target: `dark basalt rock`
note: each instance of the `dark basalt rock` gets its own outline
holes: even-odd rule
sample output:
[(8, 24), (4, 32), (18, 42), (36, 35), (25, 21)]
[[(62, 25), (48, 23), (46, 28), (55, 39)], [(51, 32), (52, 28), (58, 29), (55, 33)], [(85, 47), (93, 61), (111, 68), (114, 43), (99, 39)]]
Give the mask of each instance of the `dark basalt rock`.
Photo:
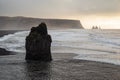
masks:
[(25, 59), (28, 60), (32, 60), (47, 61), (51, 61), (52, 59), (51, 52), (51, 48), (50, 50), (52, 40), (50, 35), (49, 35), (47, 31), (47, 27), (45, 23), (41, 23), (40, 25), (36, 27), (32, 27), (31, 30), (30, 34), (26, 37), (26, 42), (25, 46), (26, 50), (26, 55)]
[(0, 56), (4, 55), (8, 55), (13, 54), (11, 52), (6, 50), (7, 49), (0, 48)]

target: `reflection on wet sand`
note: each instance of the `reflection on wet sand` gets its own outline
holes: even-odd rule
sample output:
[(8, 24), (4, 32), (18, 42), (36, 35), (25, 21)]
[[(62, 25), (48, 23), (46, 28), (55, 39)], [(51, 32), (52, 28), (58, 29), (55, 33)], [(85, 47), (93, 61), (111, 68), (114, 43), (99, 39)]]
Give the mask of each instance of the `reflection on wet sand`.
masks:
[(29, 80), (50, 80), (51, 78), (51, 62), (40, 62), (36, 61), (38, 62), (34, 61), (30, 61), (28, 62), (27, 62), (25, 67), (26, 73), (26, 79)]

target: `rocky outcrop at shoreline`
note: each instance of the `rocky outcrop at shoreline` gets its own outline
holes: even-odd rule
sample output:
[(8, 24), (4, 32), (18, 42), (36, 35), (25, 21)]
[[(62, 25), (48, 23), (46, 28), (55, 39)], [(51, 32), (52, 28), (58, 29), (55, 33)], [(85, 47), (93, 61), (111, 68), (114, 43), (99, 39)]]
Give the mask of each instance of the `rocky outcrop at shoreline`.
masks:
[(26, 37), (26, 42), (25, 46), (26, 50), (26, 55), (25, 59), (28, 60), (32, 60), (47, 61), (51, 61), (52, 59), (51, 54), (51, 50), (50, 49), (52, 40), (50, 35), (49, 35), (47, 31), (47, 27), (45, 23), (41, 23), (40, 25), (36, 27), (32, 27), (31, 30), (30, 34)]
[(0, 56), (6, 55), (10, 55), (11, 53), (12, 52), (5, 50), (7, 49), (0, 48)]

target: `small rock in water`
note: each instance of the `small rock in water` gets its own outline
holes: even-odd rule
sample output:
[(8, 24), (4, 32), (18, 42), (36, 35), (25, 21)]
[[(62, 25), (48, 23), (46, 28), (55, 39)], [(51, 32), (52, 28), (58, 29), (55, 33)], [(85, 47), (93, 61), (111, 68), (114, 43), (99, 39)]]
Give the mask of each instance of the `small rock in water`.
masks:
[(6, 50), (7, 49), (0, 48), (0, 55), (8, 55), (13, 54), (11, 52)]
[(50, 35), (49, 35), (47, 31), (47, 27), (45, 23), (42, 23), (36, 27), (32, 27), (31, 30), (31, 31), (27, 37), (26, 38), (25, 49), (26, 47), (26, 55), (25, 59), (28, 60), (32, 60), (47, 61), (51, 61), (52, 59), (51, 52), (51, 48), (50, 50), (52, 40)]

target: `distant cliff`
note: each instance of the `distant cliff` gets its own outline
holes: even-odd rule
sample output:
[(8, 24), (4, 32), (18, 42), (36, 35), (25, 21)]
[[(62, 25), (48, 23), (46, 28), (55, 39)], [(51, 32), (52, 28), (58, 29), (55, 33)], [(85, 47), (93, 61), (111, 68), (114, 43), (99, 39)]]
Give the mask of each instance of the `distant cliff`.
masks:
[(28, 30), (32, 27), (36, 26), (42, 22), (44, 22), (48, 25), (48, 29), (64, 29), (62, 28), (67, 29), (83, 29), (83, 27), (80, 21), (78, 20), (74, 20), (60, 19), (45, 19), (37, 18), (23, 17), (14, 17), (0, 16), (0, 29), (4, 29), (17, 30)]

